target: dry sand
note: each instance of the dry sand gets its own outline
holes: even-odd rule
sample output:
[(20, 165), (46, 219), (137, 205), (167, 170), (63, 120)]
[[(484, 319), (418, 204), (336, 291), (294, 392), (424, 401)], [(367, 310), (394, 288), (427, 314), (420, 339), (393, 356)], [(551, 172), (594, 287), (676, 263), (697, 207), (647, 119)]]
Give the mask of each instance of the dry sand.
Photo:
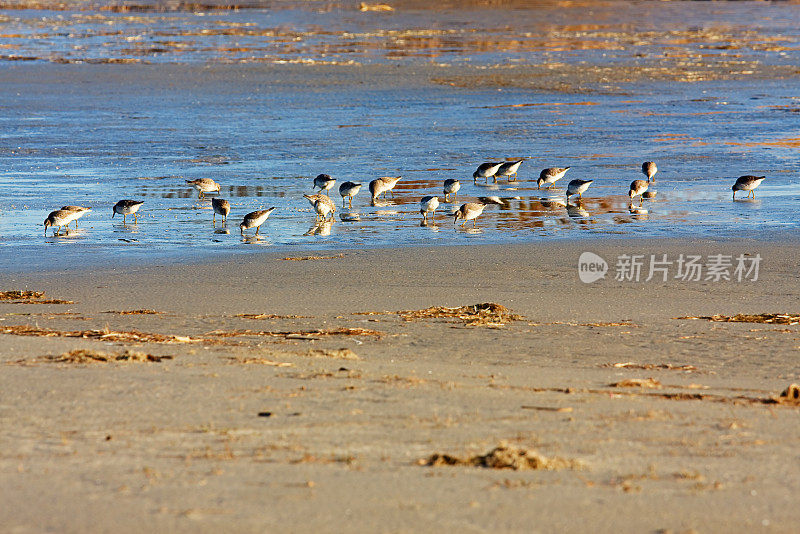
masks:
[[(283, 260), (288, 254), (245, 255), (213, 262), (6, 276), (0, 290), (37, 290), (74, 304), (0, 303), (0, 331), (15, 332), (0, 336), (0, 500), (0, 530), (7, 532), (165, 532), (516, 531), (650, 532), (795, 531), (800, 520), (799, 407), (773, 400), (790, 384), (800, 382), (800, 327), (795, 324), (732, 323), (675, 317), (798, 312), (799, 245), (756, 242), (647, 241), (639, 240), (476, 247), (319, 252), (319, 259)], [(763, 259), (757, 282), (580, 283), (577, 276), (577, 257), (587, 248), (613, 262), (619, 254), (760, 254)], [(478, 320), (379, 312), (498, 303), (523, 317)], [(501, 469), (505, 461), (524, 469)]]

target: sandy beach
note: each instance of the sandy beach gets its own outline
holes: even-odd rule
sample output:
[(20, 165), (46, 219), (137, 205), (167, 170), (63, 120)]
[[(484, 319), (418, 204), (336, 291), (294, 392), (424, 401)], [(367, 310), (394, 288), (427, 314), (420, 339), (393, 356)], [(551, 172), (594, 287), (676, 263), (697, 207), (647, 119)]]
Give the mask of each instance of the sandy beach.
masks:
[[(722, 322), (690, 317), (797, 313), (799, 245), (750, 241), (606, 240), (593, 242), (252, 254), (199, 262), (9, 275), (0, 289), (46, 292), (0, 302), (0, 377), (2, 433), (0, 524), (6, 532), (380, 531), (643, 532), (793, 531), (799, 519), (798, 406), (778, 396), (800, 378), (796, 359), (800, 345), (797, 323)], [(761, 255), (757, 281), (614, 281), (614, 263), (623, 254)], [(588, 285), (577, 279), (578, 256), (589, 249), (611, 264), (607, 278)], [(478, 303), (498, 303), (509, 311), (471, 315)]]

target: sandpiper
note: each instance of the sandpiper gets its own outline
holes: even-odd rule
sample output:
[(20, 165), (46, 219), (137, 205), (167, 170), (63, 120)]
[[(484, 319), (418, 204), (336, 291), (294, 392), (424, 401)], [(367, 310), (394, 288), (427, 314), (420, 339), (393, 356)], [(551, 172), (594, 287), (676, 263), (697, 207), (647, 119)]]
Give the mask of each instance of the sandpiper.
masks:
[[(47, 217), (44, 222), (45, 234), (46, 237), (48, 227), (53, 227), (54, 231), (53, 235), (59, 235), (62, 227), (67, 226), (66, 233), (69, 233), (68, 226), (76, 217), (76, 211), (61, 209), (60, 210), (52, 211)], [(55, 230), (56, 226), (59, 230)]]
[(648, 181), (644, 180), (633, 180), (630, 185), (628, 195), (631, 200), (631, 204), (632, 206), (634, 196), (640, 196), (640, 206), (642, 205), (643, 199), (643, 195), (647, 190), (649, 186)]
[(305, 194), (304, 196), (314, 208), (317, 215), (317, 219), (326, 220), (329, 214), (332, 220), (334, 217), (334, 213), (336, 210), (336, 205), (328, 196), (321, 193), (311, 195)]
[(563, 168), (554, 167), (544, 169), (540, 172), (540, 176), (537, 182), (537, 188), (541, 189), (542, 185), (545, 185), (549, 188), (551, 184), (562, 178), (571, 167), (567, 167)]
[(230, 212), (230, 201), (216, 197), (212, 199), (212, 207), (213, 213), (212, 218), (212, 222), (215, 226), (215, 218), (216, 214), (220, 214), (223, 218), (223, 224), (227, 221), (227, 217)]
[(91, 208), (79, 206), (71, 205), (66, 206), (62, 206), (60, 210), (65, 210), (70, 211), (75, 213), (74, 222), (75, 220), (75, 228), (78, 228), (77, 220), (85, 214), (91, 210)]
[(198, 190), (199, 194), (198, 198), (204, 198), (204, 193), (215, 192), (220, 192), (220, 185), (212, 179), (208, 178), (201, 178), (193, 180), (186, 180), (186, 183), (194, 186)]
[(244, 235), (244, 229), (249, 229), (255, 227), (256, 231), (254, 235), (258, 235), (260, 227), (268, 218), (271, 213), (277, 208), (272, 206), (270, 209), (254, 211), (245, 215), (242, 222), (239, 224), (241, 234)]
[(502, 164), (502, 162), (498, 163), (486, 162), (478, 166), (477, 170), (473, 174), (473, 178), (475, 182), (479, 178), (484, 178), (487, 183), (489, 177), (494, 177), (498, 170)]
[(513, 161), (502, 163), (498, 169), (495, 175), (495, 181), (497, 177), (506, 177), (511, 182), (510, 176), (514, 175), (516, 181), (517, 172), (519, 167), (524, 160), (516, 160), (518, 161)]
[(326, 192), (325, 194), (327, 195), (327, 191), (333, 188), (335, 184), (336, 180), (327, 174), (319, 174), (313, 181), (312, 191), (316, 188), (320, 188), (320, 193)]
[(432, 212), (432, 219), (435, 220), (435, 211), (440, 205), (438, 196), (424, 196), (420, 201), (420, 212), (423, 216), (423, 220), (427, 222), (427, 216), (428, 212)]
[(117, 202), (113, 208), (112, 219), (115, 214), (123, 214), (123, 225), (126, 225), (126, 214), (134, 214), (135, 224), (138, 222), (137, 213), (144, 201), (140, 201), (125, 199)]
[(345, 181), (340, 185), (339, 189), (339, 193), (342, 197), (342, 204), (344, 208), (345, 198), (347, 197), (349, 201), (349, 206), (352, 210), (352, 198), (361, 190), (362, 184), (349, 181)]
[(569, 197), (577, 193), (582, 200), (582, 193), (586, 191), (593, 180), (584, 180), (576, 179), (569, 182), (566, 192), (567, 204), (569, 203)]
[(656, 164), (649, 161), (642, 164), (642, 172), (647, 177), (647, 181), (650, 182), (651, 178), (654, 183), (654, 177), (658, 170)]
[(444, 186), (443, 190), (445, 202), (450, 202), (449, 195), (452, 194), (454, 201), (457, 196), (457, 192), (458, 192), (461, 186), (459, 180), (455, 179), (446, 179), (444, 182)]
[(463, 204), (454, 212), (454, 225), (459, 218), (465, 219), (461, 226), (464, 226), (468, 220), (473, 220), (473, 229), (475, 226), (475, 219), (482, 214), (485, 208), (489, 204), (503, 204), (497, 197), (481, 197), (478, 202), (471, 202)]
[(393, 189), (401, 178), (401, 175), (396, 177), (381, 177), (369, 183), (369, 189), (371, 193), (373, 204), (379, 195), (383, 194), (385, 198), (387, 192), (392, 192), (392, 198), (394, 198)]
[(764, 176), (759, 177), (750, 175), (746, 175), (738, 178), (734, 185), (732, 186), (733, 194), (733, 198), (735, 201), (735, 192), (741, 190), (748, 191), (748, 196), (745, 198), (750, 198), (750, 194), (754, 200), (755, 196), (754, 191), (766, 177)]

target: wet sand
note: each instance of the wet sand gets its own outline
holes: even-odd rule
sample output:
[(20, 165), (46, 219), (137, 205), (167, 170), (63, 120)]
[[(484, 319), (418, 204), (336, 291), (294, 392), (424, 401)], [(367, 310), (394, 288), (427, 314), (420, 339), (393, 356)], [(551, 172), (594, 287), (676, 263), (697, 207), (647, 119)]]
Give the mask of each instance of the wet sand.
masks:
[[(0, 303), (1, 357), (2, 432), (0, 525), (8, 532), (151, 531), (428, 531), (434, 529), (484, 531), (791, 531), (798, 522), (798, 408), (773, 400), (791, 383), (800, 381), (796, 359), (800, 345), (800, 328), (795, 324), (717, 322), (677, 317), (797, 312), (799, 245), (749, 241), (607, 240), (590, 243), (565, 243), (256, 254), (181, 265), (152, 265), (8, 276), (2, 289), (46, 291), (44, 298), (74, 301), (70, 304)], [(614, 259), (621, 254), (761, 254), (759, 280), (738, 282), (614, 282)], [(568, 462), (558, 470), (522, 470), (420, 465), (436, 453), (465, 457), (486, 454), (502, 443)], [(522, 317), (477, 321), (386, 312), (487, 303), (499, 303)], [(588, 249), (611, 262), (611, 278), (588, 285), (577, 280), (577, 258)], [(76, 349), (135, 359), (151, 355), (150, 361), (76, 363)]]

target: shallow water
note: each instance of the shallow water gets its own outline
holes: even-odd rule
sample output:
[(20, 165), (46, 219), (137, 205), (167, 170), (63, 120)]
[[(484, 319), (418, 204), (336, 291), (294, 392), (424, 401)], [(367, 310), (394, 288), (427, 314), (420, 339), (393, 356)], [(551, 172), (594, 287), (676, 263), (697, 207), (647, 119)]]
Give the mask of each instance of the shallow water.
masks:
[[(612, 236), (761, 237), (796, 234), (800, 228), (799, 132), (800, 79), (712, 79), (688, 83), (626, 82), (623, 90), (593, 90), (584, 94), (534, 91), (512, 87), (458, 87), (413, 77), (405, 64), (394, 81), (381, 70), (381, 83), (373, 83), (364, 66), (336, 66), (337, 82), (321, 67), (229, 65), (230, 56), (214, 52), (206, 39), (196, 52), (170, 57), (165, 65), (64, 65), (43, 60), (0, 65), (0, 245), (3, 251), (0, 267), (19, 270), (22, 257), (32, 269), (57, 257), (68, 264), (103, 256), (136, 258), (191, 254), (201, 256), (236, 250), (292, 249), (515, 242)], [(339, 204), (334, 223), (320, 226), (302, 193), (310, 193), (313, 176), (324, 171), (338, 180), (331, 197)], [(228, 225), (212, 227), (210, 200), (200, 200), (185, 179), (213, 177), (234, 207)], [(338, 17), (341, 27), (358, 13), (308, 13), (295, 10), (251, 10), (212, 17), (278, 17), (284, 32), (307, 26), (318, 17)], [(45, 236), (42, 222), (49, 212), (65, 204), (82, 204), (93, 209), (67, 236)], [(645, 160), (657, 161), (656, 198), (631, 211), (625, 192)], [(435, 224), (421, 225), (418, 201), (423, 195), (438, 194), (446, 177), (462, 180), (458, 202), (440, 206)], [(502, 159), (524, 159), (516, 182), (473, 183), (471, 173), (480, 162)], [(448, 214), (463, 201), (494, 194), (506, 200), (505, 206), (489, 206), (474, 228), (455, 226)], [(452, 57), (490, 65), (530, 53), (525, 47), (486, 54), (475, 46), (451, 51)], [(240, 236), (238, 222), (246, 212), (271, 206), (279, 207), (261, 229), (261, 239)], [(366, 184), (375, 177), (403, 175), (392, 199), (371, 207)], [(800, 6), (783, 6), (768, 24), (769, 34), (794, 43), (797, 28), (784, 22), (800, 12)], [(754, 200), (731, 201), (731, 184), (742, 174), (767, 175)], [(149, 31), (164, 26), (183, 32), (200, 17), (191, 13), (147, 14)], [(110, 58), (120, 35), (97, 35), (104, 20), (87, 21), (95, 41), (80, 52)], [(122, 197), (145, 200), (138, 223), (123, 225), (119, 215), (111, 220), (111, 206)], [(76, 38), (65, 34), (30, 40), (42, 55), (41, 46), (61, 53), (86, 38), (86, 30)], [(736, 3), (721, 10), (721, 23), (743, 35), (750, 30), (731, 24), (752, 15), (753, 4)], [(565, 206), (564, 187), (571, 178), (595, 179), (579, 206)], [(540, 169), (550, 166), (573, 167), (549, 192), (535, 188)], [(351, 209), (342, 208), (337, 185), (346, 179), (364, 184)], [(760, 51), (751, 47), (746, 54), (766, 62), (795, 62), (796, 50)], [(385, 62), (386, 53), (358, 47), (338, 58)], [(7, 11), (3, 14), (19, 27), (23, 17), (73, 17), (63, 12)], [(413, 28), (420, 13), (392, 23)], [(589, 57), (573, 50), (562, 54), (579, 63)], [(659, 12), (665, 20), (676, 13), (669, 3)], [(452, 12), (441, 25), (459, 28)], [(218, 49), (234, 36), (215, 36)], [(307, 56), (318, 60), (316, 47)]]

